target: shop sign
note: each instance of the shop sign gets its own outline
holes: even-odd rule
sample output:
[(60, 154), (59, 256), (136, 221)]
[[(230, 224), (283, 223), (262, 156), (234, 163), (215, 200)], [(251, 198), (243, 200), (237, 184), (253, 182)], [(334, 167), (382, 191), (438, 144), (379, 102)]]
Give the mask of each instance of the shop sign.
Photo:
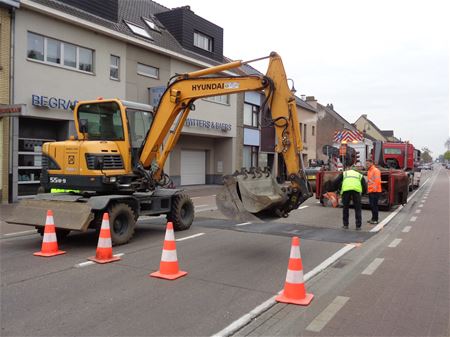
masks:
[(227, 123), (213, 121), (203, 120), (197, 119), (187, 118), (185, 122), (185, 126), (188, 127), (197, 127), (201, 128), (210, 129), (220, 130), (224, 132), (227, 132), (231, 130), (232, 126), (231, 124)]
[(9, 117), (20, 116), (24, 114), (25, 106), (23, 105), (0, 105), (0, 117)]
[(54, 109), (67, 110), (71, 109), (71, 105), (72, 106), (76, 105), (77, 101), (78, 100), (71, 100), (54, 97), (50, 97), (41, 95), (32, 94), (32, 105), (37, 107), (41, 107)]

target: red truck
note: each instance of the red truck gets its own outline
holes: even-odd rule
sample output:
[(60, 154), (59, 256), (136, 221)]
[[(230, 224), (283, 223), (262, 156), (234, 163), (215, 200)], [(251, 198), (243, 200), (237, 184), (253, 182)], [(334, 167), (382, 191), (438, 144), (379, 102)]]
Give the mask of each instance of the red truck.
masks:
[[(372, 157), (374, 161), (380, 169), (381, 173), (382, 187), (382, 193), (379, 199), (379, 205), (385, 209), (389, 209), (395, 205), (406, 204), (407, 200), (408, 192), (419, 185), (420, 177), (420, 172), (417, 168), (420, 158), (420, 151), (416, 150), (413, 145), (407, 142), (375, 142), (372, 152)], [(316, 176), (316, 198), (320, 200), (324, 205), (324, 194), (334, 190), (333, 181), (341, 173), (336, 171), (319, 171)], [(362, 204), (368, 205), (369, 203), (367, 195), (362, 195)], [(367, 174), (364, 171), (360, 173)]]

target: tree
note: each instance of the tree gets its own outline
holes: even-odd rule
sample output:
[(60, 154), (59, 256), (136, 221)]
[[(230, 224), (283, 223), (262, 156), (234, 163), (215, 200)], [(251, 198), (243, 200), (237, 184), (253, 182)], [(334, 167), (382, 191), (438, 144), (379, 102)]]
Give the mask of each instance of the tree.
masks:
[(450, 138), (448, 138), (445, 143), (445, 147), (447, 148), (447, 152), (450, 151)]
[(427, 163), (432, 162), (432, 158), (430, 154), (432, 152), (427, 147), (423, 147), (425, 148), (422, 148), (422, 153), (421, 157), (423, 161), (423, 162)]
[(444, 160), (450, 161), (450, 151), (446, 151), (444, 154)]

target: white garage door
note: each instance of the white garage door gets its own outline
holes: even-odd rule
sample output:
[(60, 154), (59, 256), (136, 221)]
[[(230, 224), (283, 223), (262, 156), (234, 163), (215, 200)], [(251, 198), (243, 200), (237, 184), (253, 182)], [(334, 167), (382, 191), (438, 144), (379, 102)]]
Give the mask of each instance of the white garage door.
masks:
[(186, 185), (205, 184), (206, 167), (205, 158), (205, 151), (191, 151), (185, 150), (181, 152), (181, 185)]

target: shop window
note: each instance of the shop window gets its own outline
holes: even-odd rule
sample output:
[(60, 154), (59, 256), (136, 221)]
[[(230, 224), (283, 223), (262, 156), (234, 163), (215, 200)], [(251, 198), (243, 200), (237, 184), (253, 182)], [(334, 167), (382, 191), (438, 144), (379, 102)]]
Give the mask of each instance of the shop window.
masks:
[(204, 50), (211, 52), (213, 51), (213, 38), (199, 32), (194, 32), (194, 46), (195, 46)]
[(117, 80), (119, 80), (119, 76), (120, 72), (119, 73), (120, 65), (120, 57), (112, 55), (110, 57), (110, 79)]
[(159, 78), (159, 69), (155, 67), (139, 63), (137, 65), (137, 73), (140, 75), (149, 77), (157, 79)]
[(244, 103), (244, 125), (254, 127), (258, 127), (259, 123), (259, 107), (255, 105)]
[(258, 166), (258, 147), (256, 146), (244, 146), (243, 149), (243, 167), (249, 168)]
[(45, 63), (71, 69), (77, 69), (86, 72), (93, 73), (93, 65), (94, 51), (90, 49), (81, 47), (75, 45), (39, 35), (34, 33), (28, 32), (28, 41), (27, 58), (33, 60), (41, 61)]

